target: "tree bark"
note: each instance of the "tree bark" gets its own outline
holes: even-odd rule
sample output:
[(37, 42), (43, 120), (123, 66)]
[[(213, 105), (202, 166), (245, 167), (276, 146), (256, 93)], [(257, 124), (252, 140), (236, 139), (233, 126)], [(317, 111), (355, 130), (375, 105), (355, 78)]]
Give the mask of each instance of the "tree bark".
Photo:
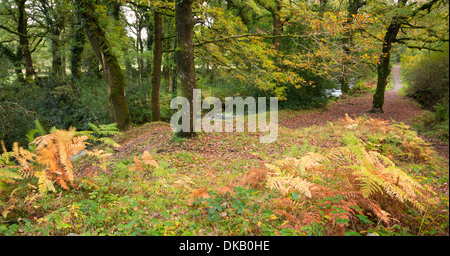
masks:
[[(399, 31), (402, 25), (401, 17), (394, 17), (392, 22), (389, 25), (385, 34), (383, 41), (382, 52), (379, 58), (379, 61), (377, 65), (377, 84), (376, 91), (373, 97), (373, 101), (372, 108), (370, 111), (372, 113), (384, 113), (383, 107), (384, 103), (384, 96), (387, 84), (387, 79), (389, 76), (391, 69), (390, 65), (391, 51), (392, 47), (396, 40)], [(406, 5), (407, 0), (403, 0), (399, 2), (400, 8)]]
[(351, 57), (351, 53), (353, 45), (353, 37), (354, 31), (350, 29), (351, 25), (353, 22), (353, 16), (358, 14), (358, 10), (365, 5), (365, 1), (363, 4), (360, 0), (348, 0), (348, 11), (347, 18), (344, 24), (344, 34), (342, 42), (342, 46), (344, 54), (343, 66), (342, 71), (342, 75), (340, 79), (341, 83), (341, 92), (344, 94), (349, 94), (350, 90), (349, 85), (349, 80), (348, 75), (350, 70), (349, 66), (353, 63), (350, 61)]
[(188, 99), (190, 105), (189, 109), (190, 113), (190, 118), (189, 131), (180, 131), (178, 134), (179, 137), (186, 137), (184, 138), (194, 137), (196, 134), (194, 130), (194, 121), (193, 96), (193, 91), (197, 86), (194, 62), (194, 58), (193, 39), (192, 40), (194, 21), (193, 23), (192, 8), (193, 0), (176, 0), (175, 11), (177, 45), (175, 56), (176, 54), (176, 62), (178, 71), (181, 81), (181, 88), (182, 96)]
[(159, 98), (161, 79), (161, 70), (163, 50), (162, 41), (162, 18), (159, 13), (155, 12), (154, 15), (154, 38), (153, 53), (153, 57), (152, 88), (152, 121), (160, 121), (160, 109)]
[(273, 21), (273, 37), (274, 35), (273, 42), (274, 48), (278, 51), (282, 50), (281, 49), (281, 36), (283, 29), (283, 25), (281, 19), (280, 12), (277, 7), (277, 10), (272, 13)]
[(17, 3), (19, 13), (18, 14), (18, 27), (17, 31), (19, 34), (19, 47), (18, 56), (23, 56), (24, 62), (25, 63), (26, 77), (28, 79), (32, 79), (34, 78), (36, 82), (38, 82), (38, 78), (33, 66), (33, 63), (31, 55), (27, 33), (28, 27), (25, 6), (26, 0), (16, 0), (16, 5)]
[(79, 7), (79, 11), (86, 24), (85, 28), (88, 38), (93, 49), (101, 63), (103, 68), (103, 74), (108, 86), (110, 93), (110, 104), (111, 102), (115, 122), (117, 122), (118, 128), (121, 130), (126, 130), (131, 124), (131, 119), (125, 93), (125, 88), (126, 86), (124, 74), (115, 55), (110, 48), (104, 33), (98, 22), (98, 20), (94, 13), (95, 9), (91, 2), (87, 0), (77, 0)]
[(72, 35), (70, 62), (70, 68), (71, 72), (72, 80), (80, 78), (82, 62), (82, 54), (84, 50), (85, 36), (83, 30), (83, 26), (78, 17), (74, 17), (74, 23), (72, 27)]
[(373, 103), (372, 108), (370, 112), (375, 113), (384, 113), (383, 107), (384, 103), (384, 97), (385, 91), (387, 84), (387, 79), (389, 75), (391, 70), (390, 63), (390, 51), (392, 47), (392, 38), (396, 39), (395, 38), (397, 34), (401, 24), (391, 24), (388, 29), (388, 31), (385, 35), (384, 43), (383, 44), (382, 53), (379, 59), (379, 62), (377, 66), (377, 84), (376, 91), (373, 97)]
[(256, 0), (256, 2), (272, 14), (272, 25), (273, 33), (272, 33), (274, 37), (273, 40), (273, 45), (276, 50), (280, 50), (281, 48), (281, 39), (280, 35), (282, 34), (283, 30), (283, 23), (281, 19), (281, 1), (279, 0), (274, 0), (269, 2), (261, 0)]
[[(172, 93), (172, 98), (178, 97), (177, 96), (178, 93), (177, 88), (178, 87), (177, 84), (177, 64), (176, 66), (177, 58), (177, 53), (178, 52), (174, 51), (173, 56), (173, 61), (175, 64), (173, 68), (172, 69), (172, 77), (171, 81), (172, 81), (171, 85)], [(174, 49), (176, 49), (178, 44), (177, 45), (177, 40), (175, 36), (174, 43)]]
[(64, 28), (64, 24), (65, 18), (60, 9), (60, 3), (57, 1), (53, 4), (48, 1), (44, 0), (40, 0), (45, 18), (47, 27), (50, 31), (50, 36), (49, 38), (51, 43), (52, 63), (52, 67), (51, 72), (54, 77), (62, 76), (65, 70), (63, 66), (63, 58), (60, 47), (62, 46), (60, 36)]

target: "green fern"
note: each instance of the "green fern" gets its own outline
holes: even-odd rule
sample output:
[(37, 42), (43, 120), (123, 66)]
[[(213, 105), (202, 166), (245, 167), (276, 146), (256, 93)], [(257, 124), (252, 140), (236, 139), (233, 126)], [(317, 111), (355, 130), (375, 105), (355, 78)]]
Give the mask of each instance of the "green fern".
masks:
[(40, 136), (46, 135), (47, 133), (37, 118), (35, 121), (35, 126), (36, 128), (29, 131), (26, 135), (28, 142), (30, 142), (34, 141), (36, 133), (37, 134)]
[(5, 167), (0, 169), (0, 182), (8, 182), (14, 180), (18, 180), (22, 179), (21, 175), (16, 172), (10, 170), (12, 169), (8, 168)]
[(22, 176), (14, 170), (19, 166), (15, 166), (13, 161), (9, 160), (14, 156), (14, 152), (7, 152), (5, 147), (3, 141), (1, 141), (1, 145), (3, 150), (3, 152), (0, 156), (0, 191), (1, 191), (5, 184), (13, 182), (14, 180), (18, 180), (22, 179)]
[(109, 137), (116, 135), (122, 134), (119, 130), (116, 123), (95, 125), (91, 123), (87, 123), (93, 131), (80, 131), (75, 134), (78, 135), (87, 135), (92, 142), (93, 145), (96, 146), (99, 144), (104, 144), (115, 147), (121, 146), (111, 138)]

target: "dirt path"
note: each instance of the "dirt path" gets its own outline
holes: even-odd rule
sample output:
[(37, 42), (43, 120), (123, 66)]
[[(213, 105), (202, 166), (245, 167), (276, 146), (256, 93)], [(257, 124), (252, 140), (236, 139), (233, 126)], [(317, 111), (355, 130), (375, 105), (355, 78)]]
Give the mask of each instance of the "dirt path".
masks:
[(392, 70), (393, 76), (393, 87), (392, 91), (396, 93), (398, 93), (399, 90), (403, 88), (403, 85), (401, 83), (401, 77), (400, 72), (401, 66), (399, 65), (395, 65), (397, 66), (393, 66)]
[[(372, 106), (373, 93), (367, 93), (360, 96), (345, 98), (330, 104), (324, 111), (302, 112), (294, 112), (288, 115), (279, 117), (279, 125), (292, 129), (296, 129), (316, 125), (323, 125), (329, 122), (333, 122), (344, 118), (346, 113), (351, 117), (355, 117), (365, 115), (374, 118), (392, 121), (402, 122), (406, 124), (411, 125), (410, 119), (422, 113), (421, 107), (412, 98), (399, 96), (398, 91), (402, 88), (400, 72), (400, 65), (393, 66), (393, 89), (386, 91), (385, 94), (384, 113), (369, 113)], [(441, 143), (437, 141), (424, 138), (431, 143), (436, 150), (442, 155), (448, 157), (449, 155), (449, 149), (448, 145)]]

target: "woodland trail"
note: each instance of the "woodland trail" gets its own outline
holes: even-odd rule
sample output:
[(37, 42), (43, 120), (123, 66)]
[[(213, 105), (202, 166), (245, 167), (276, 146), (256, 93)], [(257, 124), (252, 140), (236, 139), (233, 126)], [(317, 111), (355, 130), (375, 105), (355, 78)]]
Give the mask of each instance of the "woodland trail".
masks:
[[(285, 117), (279, 116), (279, 125), (292, 129), (296, 129), (316, 125), (323, 125), (329, 122), (333, 122), (345, 118), (345, 113), (351, 117), (366, 116), (391, 121), (402, 122), (411, 126), (411, 118), (420, 115), (423, 111), (418, 103), (415, 102), (412, 98), (400, 96), (397, 92), (402, 88), (400, 72), (401, 68), (399, 64), (392, 68), (393, 76), (393, 89), (386, 91), (385, 94), (384, 113), (369, 113), (372, 106), (372, 93), (366, 93), (359, 96), (347, 97), (341, 99), (328, 105), (324, 110), (307, 112), (294, 112)], [(445, 157), (449, 158), (449, 146), (433, 139), (425, 138), (434, 147), (437, 152)]]
[(399, 90), (403, 88), (403, 85), (401, 83), (401, 77), (400, 73), (401, 67), (400, 65), (397, 65), (392, 68), (393, 78), (393, 87), (392, 91), (396, 93), (398, 93)]

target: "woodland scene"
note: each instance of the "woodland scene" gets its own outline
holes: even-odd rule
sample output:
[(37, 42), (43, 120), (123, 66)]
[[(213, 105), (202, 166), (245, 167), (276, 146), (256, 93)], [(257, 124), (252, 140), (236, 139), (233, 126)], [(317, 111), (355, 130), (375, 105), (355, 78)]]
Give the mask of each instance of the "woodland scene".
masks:
[[(449, 0), (1, 0), (0, 10), (0, 236), (380, 236), (449, 236)], [(217, 128), (225, 127), (229, 121), (232, 129), (205, 129), (207, 123)], [(271, 141), (260, 141), (269, 132), (274, 136)], [(225, 107), (228, 100), (234, 100), (235, 108)], [(195, 129), (197, 117), (201, 118), (203, 126)], [(186, 129), (174, 129), (181, 121)]]

